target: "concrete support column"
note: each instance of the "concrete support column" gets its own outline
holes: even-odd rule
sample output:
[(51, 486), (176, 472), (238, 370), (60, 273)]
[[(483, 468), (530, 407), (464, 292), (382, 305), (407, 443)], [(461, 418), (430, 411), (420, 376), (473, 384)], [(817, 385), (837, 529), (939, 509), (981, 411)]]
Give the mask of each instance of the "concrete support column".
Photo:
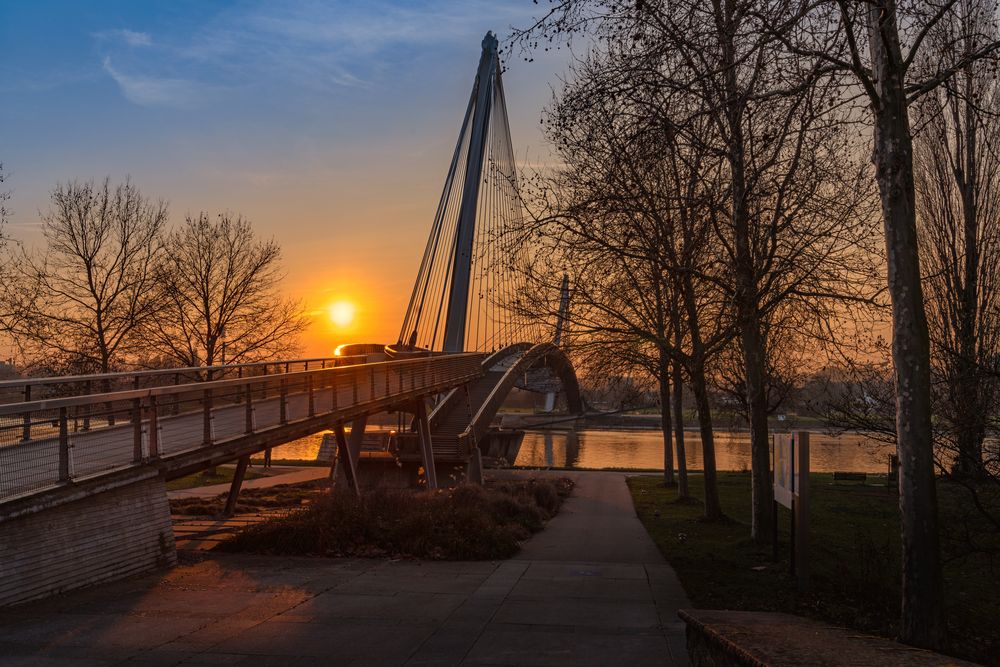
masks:
[(425, 403), (423, 399), (417, 401), (415, 408), (415, 413), (423, 463), (426, 486), (428, 490), (433, 490), (438, 488), (430, 427)]
[(223, 515), (230, 518), (235, 512), (237, 501), (250, 459), (249, 455), (239, 458), (237, 465), (228, 495)]
[(338, 466), (342, 468), (350, 488), (360, 497), (360, 489), (358, 481), (357, 472), (356, 459), (348, 443), (344, 427), (342, 423), (338, 423), (334, 428), (334, 432), (337, 440), (337, 448)]

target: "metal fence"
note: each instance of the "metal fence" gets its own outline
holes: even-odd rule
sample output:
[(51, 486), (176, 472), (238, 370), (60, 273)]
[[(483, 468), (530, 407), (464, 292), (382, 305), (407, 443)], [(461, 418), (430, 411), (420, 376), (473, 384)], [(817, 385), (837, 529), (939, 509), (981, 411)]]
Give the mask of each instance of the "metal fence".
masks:
[(61, 397), (86, 395), (182, 384), (224, 379), (263, 376), (362, 363), (367, 359), (365, 355), (246, 363), (240, 364), (127, 371), (104, 374), (22, 378), (0, 381), (0, 405)]
[[(280, 373), (266, 372), (247, 376), (247, 365), (240, 377), (62, 397), (0, 405), (0, 500), (60, 483), (197, 450), (266, 431), (274, 434), (268, 446), (281, 443), (281, 429), (319, 417), (335, 417), (338, 412), (357, 412), (359, 407), (384, 408), (387, 401), (405, 400), (460, 385), (481, 375), (482, 354), (461, 354), (338, 366), (325, 363), (316, 368), (293, 370), (295, 364), (305, 365), (304, 361), (284, 362)], [(58, 378), (50, 378), (50, 385), (58, 384)]]

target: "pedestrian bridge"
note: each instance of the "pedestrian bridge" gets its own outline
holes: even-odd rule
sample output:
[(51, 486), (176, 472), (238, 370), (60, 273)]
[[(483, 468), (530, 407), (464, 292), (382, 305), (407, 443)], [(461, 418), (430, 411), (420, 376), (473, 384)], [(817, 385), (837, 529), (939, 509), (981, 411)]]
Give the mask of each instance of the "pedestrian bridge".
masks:
[(391, 361), (378, 354), (204, 368), (185, 368), (105, 375), (29, 379), (0, 382), (0, 395), (29, 397), (25, 400), (0, 406), (0, 503), (5, 504), (137, 466), (154, 466), (167, 480), (230, 461), (378, 412), (407, 409), (414, 403), (473, 381), (483, 376), (481, 353), (428, 355)]
[(203, 368), (174, 368), (99, 375), (0, 381), (0, 605), (172, 563), (175, 555), (164, 481), (230, 461), (239, 461), (227, 508), (231, 509), (251, 454), (327, 429), (336, 432), (338, 459), (354, 492), (360, 489), (357, 464), (367, 417), (377, 412), (396, 411), (413, 415), (400, 439), (399, 461), (422, 471), (427, 488), (436, 488), (439, 462), (480, 482), (482, 445), (500, 434), (489, 427), (497, 411), (514, 387), (545, 393), (549, 411), (561, 392), (571, 412), (583, 412), (577, 378), (560, 341), (569, 303), (568, 276), (555, 276), (554, 289), (526, 289), (531, 255), (518, 236), (525, 230), (496, 38), (488, 32), (455, 149), (396, 343), (345, 346), (337, 357)]

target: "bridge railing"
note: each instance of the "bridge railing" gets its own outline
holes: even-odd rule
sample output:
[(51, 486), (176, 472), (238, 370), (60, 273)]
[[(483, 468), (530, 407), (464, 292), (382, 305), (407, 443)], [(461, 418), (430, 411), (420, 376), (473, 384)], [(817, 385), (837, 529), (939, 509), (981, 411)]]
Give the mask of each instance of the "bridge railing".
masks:
[(259, 449), (279, 443), (282, 428), (316, 422), (316, 431), (326, 427), (320, 420), (336, 421), (337, 414), (388, 408), (392, 404), (451, 388), (482, 375), (480, 354), (459, 354), (312, 369), (75, 396), (0, 405), (0, 500), (42, 488), (129, 466), (142, 464), (244, 438), (273, 434)]
[[(239, 364), (128, 371), (104, 374), (26, 378), (0, 381), (0, 405), (74, 396), (84, 396), (98, 393), (102, 394), (164, 386), (172, 386), (223, 379), (275, 375), (338, 366), (351, 365), (364, 362), (365, 356), (339, 356), (331, 357), (260, 362)], [(113, 425), (117, 419), (128, 419), (128, 414), (119, 414), (113, 411), (105, 411), (103, 417)], [(30, 440), (33, 421), (29, 415), (24, 421), (22, 439)], [(90, 421), (98, 417), (94, 414), (74, 414), (74, 420), (84, 420), (86, 428), (90, 428)]]

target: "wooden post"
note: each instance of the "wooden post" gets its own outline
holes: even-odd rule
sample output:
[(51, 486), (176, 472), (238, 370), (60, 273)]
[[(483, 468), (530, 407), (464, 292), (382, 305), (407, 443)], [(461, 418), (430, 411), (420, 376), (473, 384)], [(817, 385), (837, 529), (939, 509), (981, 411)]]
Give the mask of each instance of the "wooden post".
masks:
[(425, 403), (422, 398), (417, 400), (415, 411), (426, 484), (428, 490), (434, 490), (438, 488), (431, 434)]
[(226, 517), (232, 517), (235, 511), (239, 493), (241, 488), (250, 459), (249, 454), (239, 458), (227, 499), (223, 514)]
[(357, 477), (357, 470), (354, 457), (348, 445), (345, 431), (342, 423), (338, 422), (334, 427), (334, 431), (337, 442), (337, 456), (339, 465), (343, 468), (349, 487), (354, 491), (356, 495), (360, 498), (360, 489)]

